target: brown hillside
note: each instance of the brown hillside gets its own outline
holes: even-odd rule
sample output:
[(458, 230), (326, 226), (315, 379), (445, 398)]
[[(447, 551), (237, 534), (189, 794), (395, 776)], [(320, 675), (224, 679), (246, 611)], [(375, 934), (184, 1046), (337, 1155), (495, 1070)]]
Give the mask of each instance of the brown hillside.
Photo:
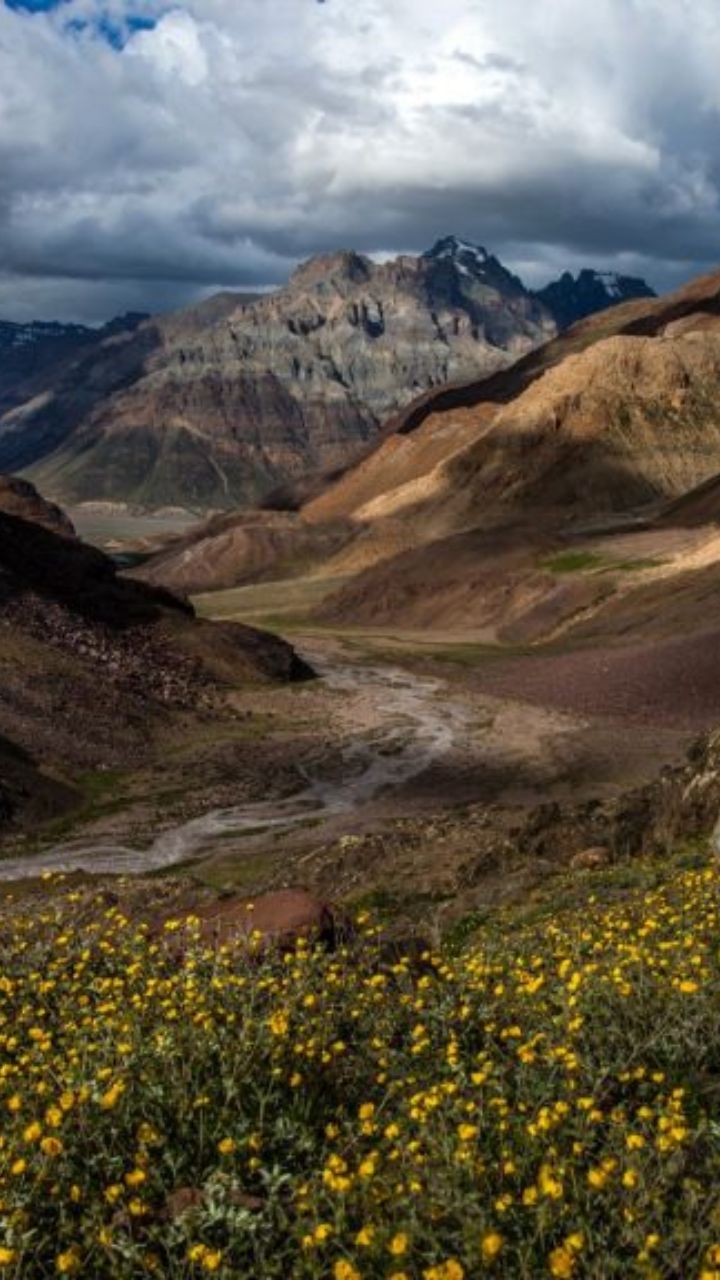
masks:
[[(397, 437), (410, 436), (421, 428), (426, 439), (440, 430), (447, 430), (450, 453), (454, 451), (456, 423), (462, 422), (464, 441), (471, 441), (474, 430), (483, 433), (493, 413), (514, 400), (548, 371), (604, 339), (619, 336), (655, 337), (671, 326), (681, 326), (677, 336), (688, 329), (696, 332), (707, 326), (714, 328), (714, 318), (720, 314), (720, 273), (713, 273), (662, 299), (634, 301), (586, 319), (505, 371), (495, 376), (430, 392), (390, 420), (373, 452), (348, 471), (303, 508), (307, 519), (319, 520), (354, 516), (367, 502), (423, 475), (423, 464), (411, 448), (404, 453), (410, 465), (404, 473), (395, 460), (401, 453)], [(427, 471), (439, 461), (434, 455)], [(384, 480), (389, 464), (389, 483)]]
[(57, 811), (72, 799), (75, 782), (83, 772), (150, 765), (161, 739), (172, 727), (190, 737), (201, 730), (202, 717), (215, 705), (221, 716), (226, 690), (256, 683), (302, 678), (311, 673), (284, 640), (239, 624), (217, 624), (197, 621), (190, 606), (148, 584), (128, 581), (118, 576), (113, 562), (100, 552), (44, 526), (0, 511), (0, 820)]
[(228, 588), (250, 581), (259, 581), (266, 577), (290, 577), (332, 557), (353, 537), (354, 531), (348, 522), (314, 526), (306, 523), (298, 514), (257, 511), (215, 517), (175, 539), (145, 564), (131, 572), (128, 576), (189, 594)]
[[(676, 499), (720, 472), (720, 275), (715, 273), (664, 299), (630, 303), (586, 320), (501, 375), (423, 398), (393, 422), (381, 444), (293, 517), (286, 513), (282, 539), (271, 539), (262, 521), (240, 521), (235, 538), (221, 547), (222, 576), (213, 571), (216, 543), (197, 536), (178, 555), (152, 561), (145, 573), (173, 587), (221, 585), (308, 570), (334, 576), (368, 571), (326, 607), (337, 621), (362, 624), (380, 619), (414, 626), (416, 610), (410, 599), (437, 587), (436, 605), (485, 623), (486, 605), (467, 608), (468, 583), (475, 580), (475, 554), (482, 554), (483, 539), (451, 544), (449, 562), (443, 551), (422, 553), (422, 546), (472, 531), (524, 526), (531, 561), (538, 546), (567, 529)], [(338, 528), (355, 532), (337, 545), (329, 532)], [(578, 590), (564, 585), (552, 594), (574, 597)], [(298, 538), (298, 555), (292, 556), (292, 538)], [(373, 579), (373, 565), (388, 561)], [(447, 584), (458, 577), (457, 595)]]

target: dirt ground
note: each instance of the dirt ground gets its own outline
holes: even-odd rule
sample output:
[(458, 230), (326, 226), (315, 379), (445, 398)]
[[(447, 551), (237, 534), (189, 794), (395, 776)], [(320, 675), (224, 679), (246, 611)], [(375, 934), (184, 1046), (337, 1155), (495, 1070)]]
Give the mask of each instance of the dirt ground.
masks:
[[(290, 616), (287, 631), (294, 645), (324, 676), (312, 682), (232, 692), (223, 720), (207, 718), (189, 741), (181, 731), (170, 734), (153, 770), (109, 776), (80, 819), (25, 850), (42, 863), (43, 850), (60, 847), (92, 850), (123, 845), (140, 851), (211, 813), (241, 814), (242, 820), (209, 827), (185, 859), (168, 870), (215, 889), (255, 893), (267, 887), (303, 884), (333, 898), (387, 901), (422, 922), (460, 916), (530, 895), (549, 877), (564, 872), (576, 847), (545, 840), (542, 855), (523, 853), (518, 835), (550, 806), (591, 806), (612, 801), (654, 779), (664, 765), (680, 763), (697, 733), (720, 722), (720, 703), (710, 696), (715, 645), (697, 645), (706, 683), (689, 702), (682, 681), (693, 673), (683, 653), (672, 666), (664, 652), (658, 665), (649, 646), (611, 651), (500, 652), (456, 636), (305, 630)], [(258, 600), (242, 593), (222, 593), (217, 605), (223, 616), (263, 622), (258, 605), (282, 613), (283, 595), (265, 586)], [(275, 806), (292, 819), (273, 828), (265, 816)], [(665, 685), (657, 672), (670, 671)], [(202, 612), (213, 612), (207, 597)]]

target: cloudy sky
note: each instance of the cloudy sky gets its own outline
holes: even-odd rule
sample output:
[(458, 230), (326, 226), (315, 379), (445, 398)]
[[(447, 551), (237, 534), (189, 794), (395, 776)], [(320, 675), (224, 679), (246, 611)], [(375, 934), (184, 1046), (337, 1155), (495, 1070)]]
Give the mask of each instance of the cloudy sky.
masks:
[(713, 0), (346, 0), (0, 0), (0, 317), (99, 320), (126, 308), (164, 309), (220, 288), (266, 287), (284, 280), (298, 259), (321, 250), (351, 246), (374, 254), (421, 250), (449, 231), (486, 245), (535, 285), (567, 267), (606, 266), (639, 273), (662, 290), (720, 261), (720, 4)]

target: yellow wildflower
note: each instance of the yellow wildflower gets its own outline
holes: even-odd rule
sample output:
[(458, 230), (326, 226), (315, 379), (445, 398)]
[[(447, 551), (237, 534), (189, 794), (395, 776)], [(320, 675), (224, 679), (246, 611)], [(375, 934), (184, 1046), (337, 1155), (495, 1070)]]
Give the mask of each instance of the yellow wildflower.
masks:
[(483, 1261), (487, 1263), (491, 1262), (498, 1256), (502, 1249), (504, 1241), (502, 1235), (496, 1231), (489, 1231), (483, 1237), (481, 1243), (481, 1250)]

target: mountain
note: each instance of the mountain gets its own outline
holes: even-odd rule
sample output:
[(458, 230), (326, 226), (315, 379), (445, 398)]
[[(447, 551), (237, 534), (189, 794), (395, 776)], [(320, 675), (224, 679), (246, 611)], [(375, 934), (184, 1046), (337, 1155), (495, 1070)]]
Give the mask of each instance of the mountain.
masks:
[[(573, 614), (585, 614), (618, 589), (610, 575), (555, 575), (542, 567), (555, 550), (579, 548), (580, 564), (617, 556), (597, 541), (604, 531), (652, 522), (656, 511), (677, 511), (677, 500), (720, 474), (720, 276), (717, 272), (663, 299), (631, 302), (584, 321), (504, 374), (425, 398), (397, 418), (375, 451), (302, 509), (305, 522), (352, 521), (357, 529), (355, 543), (328, 568), (329, 574), (364, 568), (327, 606), (326, 616), (360, 623), (483, 628), (505, 635), (511, 618), (515, 636), (540, 638)], [(646, 543), (628, 543), (620, 560), (631, 564), (667, 554), (663, 539), (651, 529)], [(672, 562), (681, 573), (689, 548), (672, 545)], [(711, 484), (707, 497), (694, 499), (693, 511), (712, 509), (715, 490)], [(707, 556), (713, 560), (715, 533), (708, 516)], [(689, 521), (677, 514), (662, 519), (678, 526)]]
[(644, 280), (611, 272), (601, 272), (585, 268), (575, 277), (569, 272), (565, 272), (556, 280), (536, 292), (536, 296), (552, 315), (561, 331), (592, 314), (631, 300), (656, 297), (655, 293)]
[(0, 414), (31, 397), (55, 378), (66, 363), (78, 357), (81, 353), (114, 334), (133, 330), (147, 317), (143, 314), (131, 312), (112, 320), (100, 328), (91, 328), (84, 325), (37, 321), (23, 324), (0, 320)]
[[(649, 562), (645, 572), (663, 572), (671, 595), (693, 556), (711, 565), (719, 544), (715, 530), (720, 452), (720, 273), (702, 278), (667, 298), (635, 300), (584, 320), (515, 365), (488, 378), (426, 394), (395, 416), (366, 455), (293, 512), (273, 514), (284, 520), (282, 540), (271, 546), (267, 523), (273, 512), (227, 518), (220, 555), (211, 528), (197, 529), (139, 570), (150, 581), (194, 590), (302, 572), (348, 582), (322, 605), (322, 616), (333, 623), (455, 628), (496, 637), (541, 638), (622, 593), (610, 565), (619, 563), (623, 591), (639, 581), (634, 566)], [(603, 572), (573, 572), (576, 564), (602, 568)], [(665, 588), (654, 587), (656, 606)]]
[(450, 237), (419, 257), (405, 256), (381, 264), (350, 251), (315, 258), (299, 267), (283, 290), (261, 297), (224, 294), (175, 314), (155, 318), (93, 345), (0, 419), (0, 468), (22, 470), (58, 500), (110, 499), (152, 505), (172, 503), (221, 508), (252, 503), (288, 479), (343, 466), (376, 436), (385, 418), (426, 389), (500, 370), (554, 334), (555, 324), (542, 304), (490, 254)]
[(132, 569), (128, 576), (160, 585), (171, 582), (173, 591), (190, 594), (213, 591), (252, 582), (298, 576), (316, 564), (328, 562), (356, 539), (356, 530), (351, 521), (339, 521), (311, 525), (295, 512), (251, 511), (215, 515), (170, 540), (137, 569)]

